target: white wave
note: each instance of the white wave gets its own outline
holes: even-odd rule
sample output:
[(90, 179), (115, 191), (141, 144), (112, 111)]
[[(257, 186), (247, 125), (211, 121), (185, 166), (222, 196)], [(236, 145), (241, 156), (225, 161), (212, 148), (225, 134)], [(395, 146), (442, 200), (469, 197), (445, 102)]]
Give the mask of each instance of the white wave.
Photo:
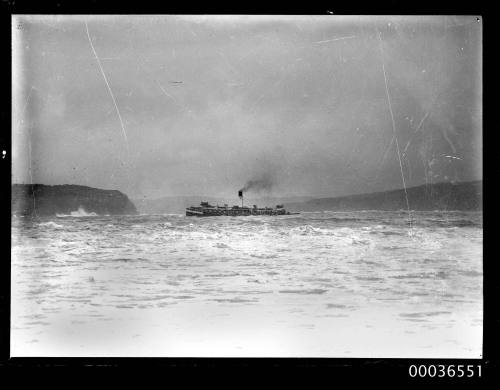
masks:
[(291, 234), (306, 235), (334, 235), (335, 233), (334, 231), (330, 229), (314, 227), (310, 225), (304, 225), (296, 227), (290, 229)]
[(56, 228), (63, 228), (63, 226), (51, 221), (47, 222), (44, 222), (39, 224), (39, 226), (49, 227)]
[(83, 207), (84, 206), (80, 206), (78, 209), (78, 210), (70, 212), (70, 214), (62, 214), (56, 213), (56, 216), (59, 217), (81, 217), (98, 216), (98, 214), (94, 212), (92, 212), (88, 213)]

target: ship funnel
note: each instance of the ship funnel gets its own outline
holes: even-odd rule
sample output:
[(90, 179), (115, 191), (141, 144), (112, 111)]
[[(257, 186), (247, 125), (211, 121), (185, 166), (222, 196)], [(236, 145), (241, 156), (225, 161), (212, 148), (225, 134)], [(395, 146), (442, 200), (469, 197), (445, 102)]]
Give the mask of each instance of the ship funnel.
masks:
[(238, 191), (238, 195), (241, 199), (242, 205), (243, 208), (243, 191), (241, 190)]

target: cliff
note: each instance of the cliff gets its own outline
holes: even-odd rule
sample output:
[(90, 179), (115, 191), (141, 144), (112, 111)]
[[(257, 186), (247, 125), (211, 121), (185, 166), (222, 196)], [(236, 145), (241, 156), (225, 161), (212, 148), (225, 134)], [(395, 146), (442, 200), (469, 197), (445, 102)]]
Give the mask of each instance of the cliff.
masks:
[[(452, 210), (475, 211), (482, 210), (482, 181), (472, 181), (474, 182), (450, 183), (439, 183), (412, 187), (407, 189), (408, 198), (410, 209), (423, 211), (442, 210)], [(285, 208), (290, 211), (322, 211), (326, 210), (335, 211), (374, 210), (405, 210), (407, 207), (404, 189), (388, 191), (331, 198), (314, 199), (306, 202), (292, 203), (285, 204)]]
[(21, 215), (32, 215), (43, 216), (61, 214), (68, 214), (82, 209), (87, 213), (95, 213), (100, 215), (133, 214), (137, 213), (135, 206), (126, 195), (116, 190), (106, 190), (83, 186), (75, 185), (56, 185), (52, 186), (39, 184), (13, 184), (12, 189), (11, 206), (12, 214)]

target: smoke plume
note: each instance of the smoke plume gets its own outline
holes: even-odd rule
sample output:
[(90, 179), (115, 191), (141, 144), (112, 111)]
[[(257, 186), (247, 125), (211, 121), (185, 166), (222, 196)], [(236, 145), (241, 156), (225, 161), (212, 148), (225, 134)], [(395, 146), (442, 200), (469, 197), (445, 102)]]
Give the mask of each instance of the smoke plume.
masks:
[(247, 181), (246, 184), (239, 190), (245, 192), (250, 190), (256, 192), (266, 191), (270, 191), (274, 184), (274, 181), (270, 175), (264, 175), (264, 176)]

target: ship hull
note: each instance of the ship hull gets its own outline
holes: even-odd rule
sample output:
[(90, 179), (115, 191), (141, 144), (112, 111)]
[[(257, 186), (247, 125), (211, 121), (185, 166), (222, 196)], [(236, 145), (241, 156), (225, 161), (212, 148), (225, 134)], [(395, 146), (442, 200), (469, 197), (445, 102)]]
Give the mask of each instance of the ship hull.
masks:
[(268, 209), (270, 210), (262, 209), (221, 209), (223, 208), (215, 209), (204, 209), (186, 208), (186, 216), (204, 217), (223, 216), (249, 216), (270, 215), (268, 216), (277, 215), (287, 215), (291, 214), (282, 209)]
[(204, 216), (203, 212), (199, 211), (189, 210), (186, 209), (186, 216)]

